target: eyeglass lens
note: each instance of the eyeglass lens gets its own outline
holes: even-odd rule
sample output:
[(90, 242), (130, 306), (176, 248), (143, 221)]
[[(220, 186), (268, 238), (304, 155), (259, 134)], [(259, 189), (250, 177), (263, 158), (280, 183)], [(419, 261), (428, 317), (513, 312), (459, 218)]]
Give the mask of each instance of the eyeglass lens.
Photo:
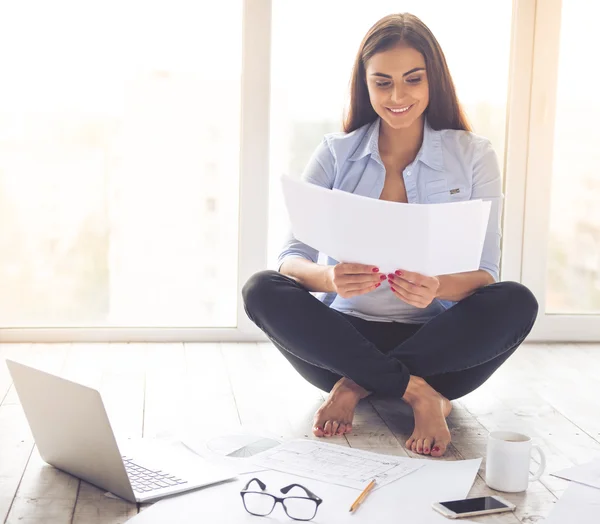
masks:
[[(299, 520), (309, 520), (315, 517), (317, 506), (316, 501), (308, 498), (300, 497), (286, 497), (283, 502), (286, 513), (291, 518)], [(247, 511), (255, 515), (265, 516), (271, 513), (275, 504), (275, 500), (270, 494), (254, 493), (244, 493), (244, 504)]]

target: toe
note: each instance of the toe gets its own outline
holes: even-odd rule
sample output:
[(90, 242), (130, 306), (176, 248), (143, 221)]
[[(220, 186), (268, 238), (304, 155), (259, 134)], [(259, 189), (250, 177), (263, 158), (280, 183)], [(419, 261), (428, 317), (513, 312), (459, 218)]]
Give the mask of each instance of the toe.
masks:
[(418, 439), (417, 441), (416, 448), (416, 452), (420, 454), (424, 453), (423, 452), (423, 439)]
[(443, 442), (440, 442), (436, 441), (433, 448), (432, 447), (431, 455), (435, 457), (441, 457), (445, 452), (447, 448), (447, 443)]
[(337, 435), (338, 431), (340, 425), (339, 422), (334, 420), (331, 425), (331, 435), (333, 436)]
[(315, 425), (314, 427), (313, 425), (313, 434), (318, 437), (323, 437), (324, 435), (323, 426), (319, 426)]
[(423, 453), (427, 455), (430, 454), (431, 450), (431, 439), (424, 439), (423, 444)]
[(411, 449), (412, 447), (413, 441), (414, 443), (414, 438), (412, 437), (408, 439), (405, 444), (406, 449)]
[(415, 440), (417, 439), (413, 440), (411, 447), (411, 451), (416, 452), (417, 446), (417, 440)]
[(344, 423), (340, 423), (337, 430), (336, 435), (340, 436), (344, 434), (345, 433), (345, 429), (346, 425)]
[(327, 438), (328, 437), (332, 435), (332, 421), (329, 420), (325, 422), (324, 429), (324, 434)]
[(351, 423), (347, 423), (346, 425), (345, 423), (345, 434), (350, 433), (351, 433), (352, 429), (352, 425)]

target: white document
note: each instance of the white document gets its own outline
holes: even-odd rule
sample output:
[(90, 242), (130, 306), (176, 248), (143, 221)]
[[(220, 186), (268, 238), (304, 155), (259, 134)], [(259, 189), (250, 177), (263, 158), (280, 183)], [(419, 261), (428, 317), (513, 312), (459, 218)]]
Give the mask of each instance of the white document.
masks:
[(383, 273), (392, 272), (398, 268), (431, 276), (470, 271), (479, 269), (491, 203), (479, 200), (434, 204), (406, 204), (370, 198), (335, 189), (330, 190), (283, 175), (282, 186), (294, 237), (304, 243), (340, 262), (352, 262), (376, 265)]
[[(448, 519), (431, 509), (432, 503), (465, 498), (468, 494), (481, 463), (481, 459), (461, 461), (445, 461), (408, 459), (423, 466), (413, 473), (371, 493), (355, 513), (350, 513), (349, 508), (360, 492), (354, 489), (311, 479), (306, 479), (275, 471), (267, 471), (243, 476), (239, 479), (160, 501), (128, 521), (134, 524), (192, 524), (204, 523), (217, 524), (256, 524), (262, 522), (270, 524), (289, 524), (294, 521), (289, 519), (279, 503), (268, 517), (261, 518), (248, 514), (243, 507), (240, 491), (252, 477), (256, 477), (266, 484), (266, 491), (277, 496), (285, 496), (278, 491), (283, 487), (293, 483), (301, 484), (323, 499), (315, 518), (310, 522), (314, 524), (350, 523), (359, 524), (393, 523), (428, 524), (448, 524)], [(287, 495), (303, 493), (293, 488)], [(461, 520), (463, 524), (471, 521)]]
[(593, 461), (583, 464), (562, 470), (551, 474), (554, 476), (576, 482), (600, 489), (600, 458)]
[(260, 471), (266, 469), (255, 464), (253, 456), (280, 444), (281, 440), (273, 436), (261, 434), (257, 432), (252, 433), (241, 429), (227, 433), (201, 437), (189, 434), (182, 438), (182, 444), (195, 453), (212, 463), (224, 466), (235, 471), (237, 475)]
[(380, 488), (419, 469), (424, 465), (406, 457), (401, 457), (370, 452), (338, 445), (309, 440), (298, 439), (289, 441), (261, 454), (255, 461), (258, 466), (269, 469), (361, 490), (365, 488), (372, 479), (376, 479), (376, 485), (374, 489)]
[(544, 524), (598, 524), (600, 521), (600, 490), (577, 483), (571, 483), (556, 504), (548, 518), (544, 520)]

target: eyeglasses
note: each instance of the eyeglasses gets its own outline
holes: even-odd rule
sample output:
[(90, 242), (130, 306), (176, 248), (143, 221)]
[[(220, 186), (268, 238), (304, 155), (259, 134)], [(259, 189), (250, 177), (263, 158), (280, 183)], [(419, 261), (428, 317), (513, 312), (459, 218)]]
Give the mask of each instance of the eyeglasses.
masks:
[[(257, 478), (253, 478), (246, 485), (244, 489), (240, 491), (245, 509), (249, 513), (256, 516), (266, 516), (270, 514), (277, 503), (281, 503), (288, 517), (294, 520), (305, 521), (313, 519), (316, 514), (318, 507), (322, 502), (322, 499), (303, 486), (298, 484), (292, 484), (280, 489), (282, 493), (287, 494), (292, 488), (297, 487), (303, 489), (308, 496), (292, 496), (280, 498), (266, 492), (266, 485)], [(256, 482), (262, 491), (258, 491), (249, 489), (251, 482)]]

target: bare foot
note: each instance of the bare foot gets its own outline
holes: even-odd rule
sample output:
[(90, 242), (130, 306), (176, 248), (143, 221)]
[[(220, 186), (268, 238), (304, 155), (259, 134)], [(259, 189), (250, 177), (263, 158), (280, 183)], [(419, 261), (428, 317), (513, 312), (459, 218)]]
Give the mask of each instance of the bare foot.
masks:
[(418, 453), (439, 457), (444, 454), (451, 440), (451, 436), (446, 422), (446, 418), (452, 410), (452, 406), (449, 400), (441, 395), (430, 386), (422, 378), (411, 376), (409, 385), (403, 398), (413, 409), (415, 421), (415, 427), (413, 433), (406, 443), (406, 448)]
[(314, 416), (313, 431), (314, 435), (318, 437), (326, 437), (348, 433), (352, 430), (352, 422), (355, 408), (360, 399), (364, 398), (370, 394), (351, 380), (346, 378), (342, 378), (335, 384), (330, 393), (328, 398), (318, 410)]

